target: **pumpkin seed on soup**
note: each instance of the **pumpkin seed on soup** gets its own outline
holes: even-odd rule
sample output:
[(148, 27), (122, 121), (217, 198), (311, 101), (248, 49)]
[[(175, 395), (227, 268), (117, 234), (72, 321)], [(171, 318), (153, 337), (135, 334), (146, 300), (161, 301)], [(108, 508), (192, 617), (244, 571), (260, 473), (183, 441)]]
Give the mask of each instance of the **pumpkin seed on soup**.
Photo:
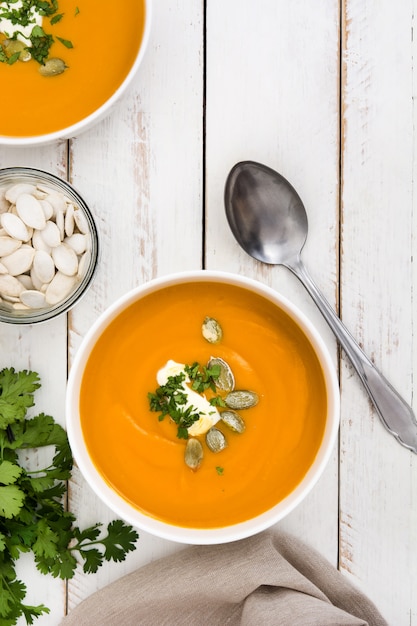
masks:
[(234, 432), (241, 434), (245, 431), (246, 427), (245, 423), (242, 417), (235, 411), (231, 410), (221, 412), (221, 421), (226, 425)]
[(225, 402), (228, 408), (235, 409), (246, 409), (254, 406), (258, 403), (259, 399), (258, 395), (255, 392), (247, 390), (236, 390), (230, 392), (224, 399)]
[(222, 432), (218, 428), (212, 427), (206, 434), (206, 443), (208, 447), (212, 452), (217, 453), (221, 451), (227, 447), (227, 443), (226, 438)]
[(193, 470), (197, 470), (200, 465), (203, 458), (203, 448), (201, 443), (198, 439), (194, 438), (189, 438), (186, 445), (184, 457), (185, 462), (187, 466)]
[(218, 343), (222, 340), (223, 334), (222, 328), (217, 320), (211, 317), (206, 316), (203, 322), (202, 327), (202, 334), (205, 339), (210, 343), (214, 344)]
[(235, 385), (235, 379), (232, 371), (228, 363), (219, 357), (211, 357), (207, 364), (207, 368), (211, 369), (214, 366), (218, 366), (220, 371), (218, 378), (216, 380), (216, 387), (224, 391), (228, 391), (229, 392), (233, 390)]
[(55, 76), (63, 73), (67, 67), (62, 59), (58, 58), (51, 58), (46, 60), (44, 64), (39, 66), (39, 72), (42, 76), (47, 77)]

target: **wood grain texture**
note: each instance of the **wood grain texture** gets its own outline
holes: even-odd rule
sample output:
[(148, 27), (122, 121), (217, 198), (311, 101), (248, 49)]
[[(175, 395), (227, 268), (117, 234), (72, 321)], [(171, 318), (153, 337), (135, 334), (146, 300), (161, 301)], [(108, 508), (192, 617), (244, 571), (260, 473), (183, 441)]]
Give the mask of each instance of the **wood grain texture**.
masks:
[[(413, 77), (412, 34), (412, 2), (406, 2), (394, 7), (388, 2), (362, 4), (348, 1), (345, 6), (343, 48), (344, 79), (343, 86), (343, 177), (341, 286), (343, 319), (378, 366), (408, 401), (412, 401), (413, 329), (412, 269), (413, 241), (413, 156), (414, 146), (412, 93)], [(411, 624), (416, 616), (416, 567), (417, 545), (415, 541), (416, 516), (415, 505), (415, 456), (400, 447), (384, 429), (349, 366), (345, 363), (342, 369), (341, 490), (340, 564), (342, 569), (367, 592), (392, 624)]]

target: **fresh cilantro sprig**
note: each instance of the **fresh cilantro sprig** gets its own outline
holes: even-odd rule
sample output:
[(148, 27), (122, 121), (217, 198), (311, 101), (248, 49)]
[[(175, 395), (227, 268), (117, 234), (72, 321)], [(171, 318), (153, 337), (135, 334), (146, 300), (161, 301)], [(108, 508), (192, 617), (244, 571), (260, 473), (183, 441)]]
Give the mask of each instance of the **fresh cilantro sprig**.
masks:
[[(185, 365), (184, 370), (177, 375), (169, 376), (166, 383), (157, 388), (154, 393), (149, 392), (148, 395), (150, 410), (161, 413), (158, 418), (161, 422), (168, 414), (177, 426), (177, 437), (181, 439), (188, 439), (188, 428), (193, 424), (200, 419), (200, 414), (196, 408), (192, 406), (187, 406), (187, 396), (184, 392), (183, 385), (188, 375), (190, 382), (190, 388), (200, 394), (208, 390), (216, 393), (216, 381), (219, 377), (220, 373), (220, 368), (217, 364), (210, 368), (200, 365), (197, 361), (190, 365)], [(209, 399), (211, 406), (226, 406), (221, 396), (217, 395)]]
[[(34, 406), (34, 393), (40, 386), (39, 376), (35, 372), (25, 371), (17, 372), (12, 368), (0, 370), (0, 625), (6, 626), (15, 624), (20, 616), (24, 616), (28, 625), (35, 619), (50, 610), (42, 604), (35, 606), (25, 605), (26, 585), (17, 578), (15, 566), (20, 554), (32, 551), (38, 571), (66, 580), (73, 576), (78, 563), (82, 562), (84, 572), (93, 574), (104, 561), (123, 561), (127, 553), (134, 550), (138, 535), (136, 531), (119, 519), (111, 522), (103, 534), (100, 523), (81, 531), (75, 524), (75, 516), (64, 508), (63, 499), (66, 493), (66, 481), (70, 478), (73, 460), (65, 430), (52, 417), (42, 413), (30, 419), (26, 418), (27, 408)], [(33, 470), (26, 467), (21, 463), (19, 451), (53, 445), (54, 451), (51, 461), (44, 468)]]

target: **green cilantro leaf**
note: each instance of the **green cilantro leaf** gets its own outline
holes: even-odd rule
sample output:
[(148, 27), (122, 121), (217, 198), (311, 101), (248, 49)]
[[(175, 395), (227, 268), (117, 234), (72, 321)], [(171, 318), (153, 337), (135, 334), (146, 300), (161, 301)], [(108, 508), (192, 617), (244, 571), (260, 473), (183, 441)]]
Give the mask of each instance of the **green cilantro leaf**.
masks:
[(11, 519), (18, 514), (22, 507), (25, 499), (25, 493), (15, 485), (7, 485), (5, 486), (0, 486), (0, 515), (7, 519)]
[(20, 421), (24, 420), (26, 414), (27, 408), (32, 407), (34, 403), (33, 395), (35, 390), (40, 386), (38, 373), (25, 371), (15, 372), (14, 368), (0, 370), (0, 429), (4, 429), (10, 424), (16, 421)]
[(41, 519), (37, 525), (37, 538), (32, 547), (35, 556), (42, 557), (54, 557), (57, 553), (57, 546), (59, 539), (58, 535), (54, 532), (52, 530), (45, 519)]
[(0, 462), (0, 482), (4, 485), (10, 485), (16, 482), (17, 478), (21, 475), (23, 471), (21, 467), (9, 461), (5, 460), (6, 461)]

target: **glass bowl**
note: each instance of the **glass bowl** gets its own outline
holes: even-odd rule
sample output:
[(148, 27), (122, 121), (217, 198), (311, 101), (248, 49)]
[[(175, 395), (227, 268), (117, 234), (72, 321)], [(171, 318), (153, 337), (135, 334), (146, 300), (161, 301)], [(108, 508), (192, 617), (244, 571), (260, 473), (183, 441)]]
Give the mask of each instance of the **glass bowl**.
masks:
[(37, 169), (22, 167), (0, 169), (0, 321), (15, 324), (29, 324), (46, 321), (68, 311), (78, 302), (90, 284), (96, 269), (99, 248), (97, 228), (90, 210), (82, 197), (69, 183), (50, 173)]

